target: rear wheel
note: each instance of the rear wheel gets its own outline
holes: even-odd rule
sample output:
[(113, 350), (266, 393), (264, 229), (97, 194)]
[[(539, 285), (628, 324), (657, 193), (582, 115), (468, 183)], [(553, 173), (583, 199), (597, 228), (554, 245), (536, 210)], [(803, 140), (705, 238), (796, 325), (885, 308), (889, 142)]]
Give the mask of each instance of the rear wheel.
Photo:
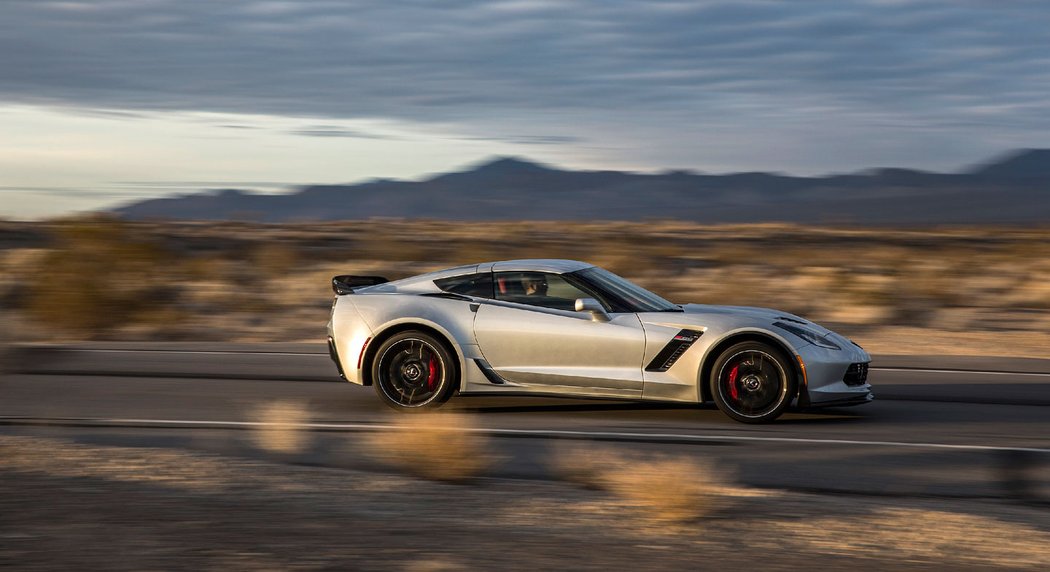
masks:
[(377, 350), (371, 367), (373, 384), (377, 393), (383, 402), (392, 408), (403, 411), (416, 411), (438, 407), (450, 398), (458, 381), (457, 369), (452, 353), (438, 340), (431, 335), (420, 331), (407, 331), (396, 334), (383, 342)]
[(775, 420), (788, 407), (796, 392), (793, 366), (780, 350), (766, 343), (749, 341), (733, 345), (720, 355), (714, 364), (711, 382), (711, 392), (718, 408), (731, 418), (746, 423), (765, 423)]

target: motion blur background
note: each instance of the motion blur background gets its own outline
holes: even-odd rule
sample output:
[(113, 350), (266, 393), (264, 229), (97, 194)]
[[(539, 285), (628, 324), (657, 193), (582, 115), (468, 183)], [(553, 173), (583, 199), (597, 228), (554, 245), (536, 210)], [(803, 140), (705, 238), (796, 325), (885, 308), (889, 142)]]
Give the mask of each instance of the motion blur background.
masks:
[(123, 0), (15, 1), (0, 6), (0, 123), (4, 132), (0, 169), (0, 302), (15, 339), (313, 340), (321, 337), (329, 275), (350, 272), (382, 273), (394, 278), (461, 262), (522, 257), (573, 257), (604, 264), (674, 300), (779, 307), (838, 325), (879, 351), (908, 352), (919, 338), (939, 351), (1039, 355), (1049, 346), (1050, 270), (1045, 222), (1050, 219), (1050, 154), (1043, 151), (1050, 113), (1047, 38), (1050, 14), (1041, 3), (853, 0), (842, 2), (543, 1), (333, 2)]
[(590, 261), (615, 271), (675, 301), (777, 307), (835, 326), (875, 353), (961, 354), (1046, 357), (1050, 342), (1050, 232), (1044, 228), (990, 227), (872, 229), (776, 224), (703, 225), (682, 221), (611, 222), (382, 220), (314, 223), (181, 222), (127, 222), (112, 218), (78, 217), (68, 220), (0, 224), (1, 300), (11, 322), (7, 330), (17, 341), (124, 340), (148, 341), (322, 341), (331, 299), (330, 277), (342, 273), (375, 274), (396, 278), (464, 263), (523, 257), (564, 257)]
[[(0, 5), (0, 492), (0, 569), (696, 569), (699, 555), (727, 568), (871, 569), (1050, 568), (1047, 445), (1048, 359), (1050, 344), (1050, 6), (1027, 0), (354, 0), (1, 0)], [(380, 275), (394, 279), (459, 264), (514, 258), (573, 258), (605, 267), (674, 301), (772, 307), (800, 314), (846, 334), (890, 367), (872, 370), (877, 401), (855, 411), (792, 412), (775, 425), (733, 426), (711, 407), (452, 400), (453, 414), (392, 421), (367, 390), (336, 381), (323, 345), (334, 274)], [(543, 434), (551, 429), (577, 434), (579, 447)]]

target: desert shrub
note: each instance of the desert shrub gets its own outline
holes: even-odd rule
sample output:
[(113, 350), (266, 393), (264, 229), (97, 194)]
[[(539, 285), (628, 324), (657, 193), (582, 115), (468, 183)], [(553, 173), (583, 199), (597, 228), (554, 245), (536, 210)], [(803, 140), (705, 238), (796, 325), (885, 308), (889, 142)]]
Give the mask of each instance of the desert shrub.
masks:
[(0, 377), (1, 379), (11, 366), (12, 357), (11, 352), (11, 330), (13, 326), (12, 320), (9, 311), (0, 308)]
[(132, 227), (115, 219), (95, 218), (61, 224), (54, 232), (54, 247), (41, 260), (38, 269), (28, 281), (24, 307), (28, 314), (42, 325), (59, 330), (87, 334), (104, 332), (120, 325), (150, 320), (160, 313), (170, 320), (166, 307), (175, 293), (171, 281), (165, 279), (165, 270), (171, 262), (171, 254), (156, 242), (133, 231)]
[(281, 276), (293, 270), (303, 263), (302, 257), (296, 248), (291, 245), (273, 242), (267, 242), (257, 247), (253, 250), (250, 258), (255, 268), (269, 277)]
[(627, 456), (608, 449), (590, 447), (566, 446), (556, 450), (551, 460), (552, 469), (565, 480), (590, 488), (608, 491), (637, 509), (643, 517), (657, 521), (680, 522), (698, 519), (726, 506), (730, 497), (729, 477), (710, 463), (687, 458), (664, 456)]
[(296, 401), (276, 401), (258, 406), (254, 411), (253, 417), (255, 421), (262, 424), (255, 429), (253, 436), (256, 445), (264, 450), (276, 453), (287, 454), (293, 454), (305, 450), (310, 444), (310, 434), (302, 430), (302, 424), (309, 420), (309, 412), (306, 406)]
[(487, 437), (473, 430), (473, 421), (466, 415), (449, 413), (437, 413), (407, 416), (399, 420), (398, 427), (371, 435), (367, 442), (370, 455), (380, 461), (397, 467), (415, 476), (442, 481), (463, 481), (482, 474), (496, 459), (489, 450)]

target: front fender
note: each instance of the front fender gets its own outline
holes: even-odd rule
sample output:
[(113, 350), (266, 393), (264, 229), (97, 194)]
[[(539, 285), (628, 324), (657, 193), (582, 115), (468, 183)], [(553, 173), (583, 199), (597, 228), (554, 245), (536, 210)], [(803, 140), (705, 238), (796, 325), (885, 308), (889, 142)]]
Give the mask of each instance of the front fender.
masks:
[(783, 351), (791, 362), (789, 364), (796, 373), (798, 378), (797, 391), (802, 392), (804, 388), (804, 379), (797, 361), (801, 348), (811, 345), (807, 343), (799, 345), (792, 343), (788, 338), (768, 329), (751, 326), (744, 326), (725, 331), (705, 341), (695, 379), (698, 401), (703, 402), (711, 399), (708, 388), (708, 379), (709, 371), (718, 357), (724, 350), (739, 341), (745, 341), (749, 339), (761, 339), (766, 342), (770, 342)]

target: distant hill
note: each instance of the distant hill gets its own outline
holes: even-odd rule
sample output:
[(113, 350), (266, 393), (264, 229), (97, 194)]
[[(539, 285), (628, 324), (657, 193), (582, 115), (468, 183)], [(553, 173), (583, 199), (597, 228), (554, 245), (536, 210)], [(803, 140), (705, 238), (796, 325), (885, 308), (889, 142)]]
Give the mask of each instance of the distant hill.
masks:
[(443, 174), (421, 181), (378, 180), (356, 184), (305, 186), (287, 194), (263, 195), (235, 189), (213, 190), (191, 195), (142, 201), (115, 210), (118, 215), (132, 219), (248, 220), (268, 222), (365, 219), (375, 217), (426, 218), (461, 220), (614, 220), (677, 219), (708, 223), (733, 222), (784, 222), (870, 225), (981, 224), (1050, 224), (1050, 150), (1021, 150), (961, 173), (947, 174), (901, 169), (874, 169), (852, 174), (806, 177), (759, 172), (716, 175), (677, 171), (657, 174), (644, 174), (614, 171), (568, 171), (518, 158), (496, 158), (464, 171)]
[(977, 169), (971, 171), (974, 175), (991, 178), (1012, 179), (1040, 179), (1044, 182), (1050, 181), (1050, 150), (1043, 149), (1039, 150), (1025, 150), (1012, 152)]

